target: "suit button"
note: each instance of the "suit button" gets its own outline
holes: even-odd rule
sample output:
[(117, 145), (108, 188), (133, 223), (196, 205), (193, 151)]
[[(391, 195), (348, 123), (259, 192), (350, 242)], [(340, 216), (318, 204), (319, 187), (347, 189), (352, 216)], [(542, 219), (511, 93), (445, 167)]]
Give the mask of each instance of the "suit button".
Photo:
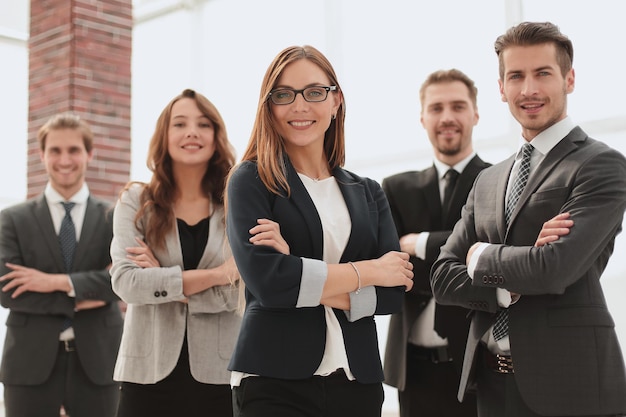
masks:
[(161, 292), (161, 296), (166, 297), (168, 295), (167, 290), (166, 292), (165, 290)]
[(155, 297), (160, 297), (161, 295), (162, 294), (158, 291), (155, 291), (154, 294)]
[(483, 283), (488, 283), (489, 281), (488, 282), (488, 278), (485, 274), (483, 277)]

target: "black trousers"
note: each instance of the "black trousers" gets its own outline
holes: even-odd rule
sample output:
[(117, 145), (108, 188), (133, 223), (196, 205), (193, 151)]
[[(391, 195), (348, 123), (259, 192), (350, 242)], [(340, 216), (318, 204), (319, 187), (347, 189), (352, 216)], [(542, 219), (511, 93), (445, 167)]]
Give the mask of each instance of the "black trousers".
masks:
[(466, 396), (464, 402), (460, 403), (457, 398), (460, 376), (453, 361), (433, 363), (434, 356), (429, 354), (428, 350), (408, 344), (407, 355), (407, 366), (406, 385), (404, 391), (398, 391), (400, 417), (477, 417), (477, 411), (476, 400), (474, 396)]
[(154, 384), (138, 384), (126, 382), (122, 382), (119, 407), (117, 417), (170, 417), (174, 416), (195, 417), (232, 417), (232, 393), (229, 384), (212, 385), (199, 382), (192, 377), (190, 370), (187, 345), (185, 341), (175, 369), (164, 379)]
[(346, 417), (350, 416), (367, 417), (380, 417), (384, 398), (382, 383), (366, 384), (348, 380), (342, 370), (325, 377), (315, 376), (301, 380), (286, 380), (255, 376), (248, 377), (243, 379), (240, 386), (233, 388), (233, 407), (235, 417)]
[(59, 417), (60, 409), (62, 404), (70, 417), (114, 417), (118, 402), (119, 388), (117, 383), (104, 386), (93, 384), (84, 372), (79, 359), (75, 351), (66, 352), (60, 343), (55, 365), (49, 378), (43, 384), (30, 386), (22, 385), (4, 385), (5, 417)]

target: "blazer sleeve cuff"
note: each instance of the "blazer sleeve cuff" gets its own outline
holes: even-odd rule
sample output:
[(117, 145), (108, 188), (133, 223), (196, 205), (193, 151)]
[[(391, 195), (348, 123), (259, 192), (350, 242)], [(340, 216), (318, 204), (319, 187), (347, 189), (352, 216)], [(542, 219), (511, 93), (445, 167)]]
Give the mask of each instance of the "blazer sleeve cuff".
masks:
[(320, 305), (323, 289), (327, 278), (328, 270), (327, 264), (325, 262), (318, 260), (306, 258), (301, 258), (302, 262), (302, 272), (300, 289), (296, 306), (297, 308), (308, 307), (314, 307)]
[(376, 305), (377, 299), (376, 294), (376, 290), (374, 286), (368, 286), (361, 289), (358, 294), (354, 292), (349, 293), (350, 301), (350, 310), (344, 312), (349, 322), (353, 322), (365, 317), (374, 315), (376, 310)]

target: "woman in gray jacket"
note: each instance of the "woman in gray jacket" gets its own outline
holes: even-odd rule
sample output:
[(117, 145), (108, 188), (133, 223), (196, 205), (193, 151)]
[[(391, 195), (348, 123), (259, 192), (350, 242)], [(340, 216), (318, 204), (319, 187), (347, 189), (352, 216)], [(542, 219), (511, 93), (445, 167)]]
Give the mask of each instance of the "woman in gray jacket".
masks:
[(159, 117), (149, 148), (148, 165), (154, 174), (149, 184), (130, 183), (122, 193), (114, 213), (114, 235), (111, 247), (113, 290), (128, 304), (123, 335), (114, 375), (122, 384), (118, 416), (232, 416), (228, 364), (241, 321), (236, 313), (238, 304), (236, 283), (238, 276), (225, 238), (223, 201), (224, 179), (235, 160), (233, 148), (228, 141), (223, 120), (215, 107), (208, 99), (192, 90), (185, 90), (168, 104)]

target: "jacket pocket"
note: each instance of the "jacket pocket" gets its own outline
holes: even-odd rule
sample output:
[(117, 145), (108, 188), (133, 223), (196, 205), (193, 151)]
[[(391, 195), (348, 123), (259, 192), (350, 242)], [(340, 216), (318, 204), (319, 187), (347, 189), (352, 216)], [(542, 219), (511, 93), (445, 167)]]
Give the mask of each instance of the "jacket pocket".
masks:
[(548, 324), (551, 326), (573, 326), (577, 327), (584, 326), (599, 326), (614, 327), (615, 323), (606, 306), (595, 306), (577, 306), (554, 308), (548, 310)]

